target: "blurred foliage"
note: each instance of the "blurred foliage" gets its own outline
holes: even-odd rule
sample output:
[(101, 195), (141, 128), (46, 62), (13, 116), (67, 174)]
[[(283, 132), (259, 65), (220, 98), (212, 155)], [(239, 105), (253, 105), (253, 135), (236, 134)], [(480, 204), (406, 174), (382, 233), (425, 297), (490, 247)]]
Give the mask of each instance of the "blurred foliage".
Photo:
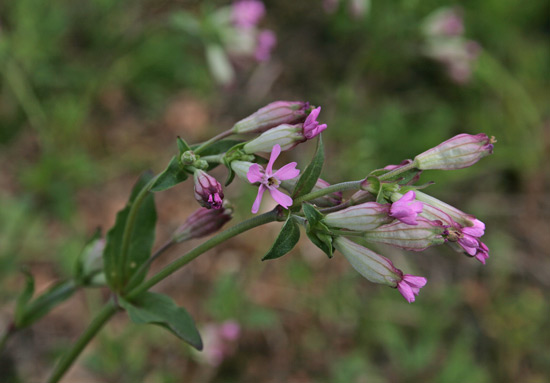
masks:
[[(131, 382), (360, 382), (546, 382), (550, 376), (549, 275), (549, 151), (550, 5), (545, 1), (462, 1), (466, 36), (483, 47), (470, 82), (459, 86), (448, 79), (442, 67), (422, 54), (421, 21), (448, 1), (372, 0), (369, 14), (354, 19), (342, 4), (333, 15), (323, 12), (322, 1), (266, 1), (266, 26), (276, 31), (279, 41), (272, 60), (255, 67), (237, 65), (237, 80), (231, 87), (218, 87), (208, 71), (202, 43), (169, 22), (178, 12), (205, 13), (229, 1), (69, 0), (7, 0), (0, 5), (0, 241), (0, 324), (6, 325), (25, 279), (17, 270), (26, 264), (36, 276), (39, 290), (70, 274), (84, 241), (99, 223), (107, 230), (139, 172), (148, 166), (160, 171), (173, 154), (176, 134), (195, 142), (221, 130), (275, 99), (306, 100), (323, 107), (320, 120), (329, 124), (325, 139), (327, 158), (323, 178), (333, 182), (363, 177), (366, 171), (409, 158), (458, 133), (486, 133), (499, 139), (494, 154), (468, 170), (424, 174), (424, 180), (437, 182), (429, 191), (486, 221), (491, 258), (484, 268), (443, 248), (421, 256), (380, 249), (402, 266), (414, 267), (430, 281), (413, 305), (406, 304), (395, 291), (367, 283), (337, 257), (329, 261), (315, 248), (305, 243), (282, 260), (259, 263), (277, 233), (267, 229), (208, 254), (160, 288), (185, 303), (199, 324), (235, 318), (244, 329), (236, 353), (217, 367), (206, 365), (185, 346), (161, 331), (128, 324), (121, 316), (102, 333), (78, 366), (86, 372), (80, 381)], [(74, 299), (13, 340), (7, 349), (24, 381), (43, 376), (55, 358), (81, 330), (103, 295), (96, 289)], [(158, 197), (162, 239), (193, 209), (189, 186)], [(255, 195), (245, 186), (227, 193), (243, 213)], [(287, 154), (305, 165), (314, 147)]]

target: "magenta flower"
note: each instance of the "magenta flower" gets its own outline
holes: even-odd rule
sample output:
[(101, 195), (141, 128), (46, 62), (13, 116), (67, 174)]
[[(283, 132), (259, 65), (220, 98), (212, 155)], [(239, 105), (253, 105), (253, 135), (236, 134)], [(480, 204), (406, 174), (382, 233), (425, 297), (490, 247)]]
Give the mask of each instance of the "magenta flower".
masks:
[(292, 198), (278, 190), (279, 187), (282, 181), (294, 178), (298, 176), (301, 172), (296, 167), (297, 163), (293, 162), (286, 165), (274, 172), (272, 168), (275, 161), (281, 153), (281, 149), (280, 145), (275, 145), (272, 150), (269, 162), (265, 170), (259, 165), (255, 163), (250, 166), (247, 175), (248, 180), (252, 183), (260, 182), (258, 193), (251, 210), (254, 214), (258, 212), (264, 191), (268, 190), (271, 196), (275, 201), (286, 209), (291, 206), (293, 201)]
[(427, 283), (427, 279), (423, 277), (416, 276), (408, 274), (405, 274), (402, 280), (398, 282), (397, 287), (398, 290), (406, 300), (410, 303), (415, 302), (415, 296), (418, 295), (420, 288), (424, 287)]
[(404, 194), (400, 199), (393, 203), (390, 209), (390, 216), (404, 223), (411, 225), (418, 225), (417, 218), (418, 214), (422, 212), (423, 208), (423, 204), (419, 201), (415, 201), (416, 196), (414, 191), (411, 190)]
[(272, 50), (275, 46), (277, 42), (276, 36), (274, 32), (270, 30), (264, 30), (259, 33), (255, 52), (255, 56), (256, 60), (261, 62), (270, 60)]
[(221, 184), (213, 177), (201, 170), (197, 169), (194, 173), (194, 180), (195, 184), (194, 191), (195, 197), (201, 206), (211, 209), (219, 209), (222, 207), (224, 195)]
[(235, 26), (247, 29), (256, 26), (265, 14), (265, 8), (264, 4), (260, 1), (256, 0), (241, 0), (234, 3), (232, 7), (232, 20)]
[[(462, 236), (458, 238), (457, 242), (469, 255), (474, 257), (484, 265), (489, 257), (489, 250), (487, 246), (477, 238), (479, 238), (484, 235), (485, 225), (484, 223), (477, 219), (474, 219), (474, 226), (470, 227), (460, 227), (461, 229)], [(457, 227), (461, 225), (456, 224)]]
[(311, 111), (310, 115), (306, 119), (303, 125), (303, 133), (305, 138), (309, 140), (315, 137), (327, 128), (327, 124), (321, 124), (316, 120), (319, 115), (321, 110), (320, 106)]

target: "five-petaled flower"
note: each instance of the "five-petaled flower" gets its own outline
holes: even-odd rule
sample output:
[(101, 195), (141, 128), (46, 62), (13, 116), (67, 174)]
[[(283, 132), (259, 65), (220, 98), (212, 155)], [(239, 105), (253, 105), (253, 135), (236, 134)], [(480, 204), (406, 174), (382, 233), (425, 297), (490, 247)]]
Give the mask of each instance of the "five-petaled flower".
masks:
[(273, 171), (273, 165), (275, 161), (281, 153), (281, 149), (280, 145), (275, 145), (272, 150), (270, 159), (265, 170), (259, 165), (255, 163), (250, 166), (247, 175), (249, 182), (254, 183), (260, 183), (257, 196), (252, 207), (252, 213), (257, 213), (262, 199), (263, 193), (268, 190), (274, 200), (279, 204), (286, 209), (291, 206), (293, 201), (291, 197), (283, 193), (278, 189), (282, 181), (294, 178), (298, 176), (301, 172), (296, 167), (297, 163), (293, 162), (286, 165), (276, 171)]

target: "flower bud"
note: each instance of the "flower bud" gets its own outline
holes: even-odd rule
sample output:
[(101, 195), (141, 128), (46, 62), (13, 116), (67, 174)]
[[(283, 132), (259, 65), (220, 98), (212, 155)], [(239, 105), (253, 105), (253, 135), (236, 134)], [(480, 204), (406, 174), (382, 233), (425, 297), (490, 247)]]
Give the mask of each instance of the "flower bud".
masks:
[(303, 134), (306, 139), (311, 139), (315, 137), (327, 128), (327, 124), (321, 124), (316, 120), (321, 110), (321, 107), (318, 107), (311, 111), (311, 112), (306, 119), (303, 125)]
[(416, 301), (414, 296), (418, 295), (419, 291), (427, 282), (426, 278), (407, 274), (404, 275), (402, 271), (396, 268), (390, 260), (350, 240), (343, 237), (337, 237), (333, 242), (335, 248), (343, 254), (355, 270), (368, 280), (372, 282), (389, 286), (397, 289), (409, 303)]
[(339, 228), (357, 231), (363, 231), (372, 230), (389, 223), (395, 220), (389, 216), (390, 206), (389, 204), (381, 204), (374, 202), (369, 202), (350, 207), (327, 215), (323, 220), (328, 227)]
[(238, 177), (246, 181), (248, 181), (247, 174), (251, 165), (253, 165), (253, 163), (252, 162), (244, 161), (240, 161), (236, 160), (231, 162), (231, 167), (232, 169)]
[(419, 191), (416, 191), (416, 199), (424, 203), (425, 208), (422, 215), (430, 219), (437, 219), (449, 225), (448, 221), (441, 218), (437, 218), (436, 216), (441, 214), (436, 212), (427, 205), (430, 205), (438, 209), (449, 216), (456, 222), (463, 226), (468, 227), (473, 226), (475, 218), (473, 215), (467, 214), (452, 206), (429, 195)]
[(391, 206), (390, 211), (390, 216), (404, 223), (411, 225), (417, 225), (417, 215), (422, 212), (423, 208), (423, 204), (420, 202), (415, 200), (415, 192), (411, 190), (406, 193), (398, 198)]
[(104, 264), (103, 261), (103, 254), (106, 242), (104, 238), (97, 238), (89, 242), (83, 250), (79, 258), (79, 262), (77, 274), (77, 279), (81, 281), (82, 284), (86, 286), (93, 285), (97, 286), (106, 284), (106, 280), (103, 271)]
[(303, 134), (303, 125), (301, 124), (294, 125), (282, 124), (263, 133), (258, 137), (250, 141), (244, 145), (243, 149), (246, 154), (251, 154), (259, 152), (270, 152), (275, 145), (279, 145), (282, 151), (290, 150), (300, 143), (306, 141), (306, 139)]
[(193, 151), (185, 151), (181, 156), (181, 162), (185, 165), (192, 165), (197, 159), (197, 158)]
[(382, 243), (413, 251), (422, 251), (431, 246), (443, 244), (445, 240), (442, 236), (445, 230), (442, 224), (428, 220), (420, 217), (417, 221), (418, 225), (413, 226), (399, 221), (379, 227), (373, 230), (364, 232), (364, 238), (368, 241), (378, 243)]
[(450, 170), (459, 169), (471, 166), (477, 162), (482, 158), (492, 153), (495, 141), (494, 137), (489, 138), (486, 134), (481, 133), (476, 135), (460, 134), (415, 157), (414, 161), (416, 168), (423, 170), (433, 169), (446, 170)]
[(293, 101), (276, 101), (260, 109), (251, 115), (240, 121), (235, 124), (231, 130), (235, 133), (260, 133), (282, 124), (295, 124), (303, 121), (306, 117), (309, 106), (309, 102)]
[[(312, 203), (319, 207), (329, 207), (336, 206), (342, 203), (342, 192), (334, 192), (310, 201)], [(281, 182), (281, 187), (291, 193), (293, 192), (299, 178), (292, 178), (294, 179), (285, 180)], [(330, 186), (330, 183), (319, 178), (313, 188), (312, 192), (318, 191)]]
[(194, 180), (195, 184), (194, 191), (196, 200), (204, 207), (211, 209), (220, 209), (222, 206), (224, 196), (221, 185), (216, 179), (202, 170), (197, 169), (194, 173)]
[(190, 215), (183, 224), (174, 232), (173, 236), (174, 242), (181, 242), (206, 236), (216, 232), (227, 222), (231, 219), (233, 210), (226, 201), (223, 205), (221, 209), (212, 209), (200, 208)]

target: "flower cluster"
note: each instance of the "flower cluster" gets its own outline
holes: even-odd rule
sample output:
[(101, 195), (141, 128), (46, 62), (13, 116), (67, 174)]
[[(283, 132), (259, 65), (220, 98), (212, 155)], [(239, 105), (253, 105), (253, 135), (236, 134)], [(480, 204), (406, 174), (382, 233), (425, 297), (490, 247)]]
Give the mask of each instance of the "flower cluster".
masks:
[(423, 31), (425, 38), (425, 42), (424, 51), (425, 55), (435, 60), (444, 66), (451, 80), (459, 84), (467, 83), (470, 79), (472, 71), (472, 67), (476, 60), (481, 50), (479, 44), (473, 40), (468, 40), (463, 37), (464, 29), (462, 14), (461, 10), (457, 8), (442, 8), (435, 11), (426, 18), (423, 27)]

